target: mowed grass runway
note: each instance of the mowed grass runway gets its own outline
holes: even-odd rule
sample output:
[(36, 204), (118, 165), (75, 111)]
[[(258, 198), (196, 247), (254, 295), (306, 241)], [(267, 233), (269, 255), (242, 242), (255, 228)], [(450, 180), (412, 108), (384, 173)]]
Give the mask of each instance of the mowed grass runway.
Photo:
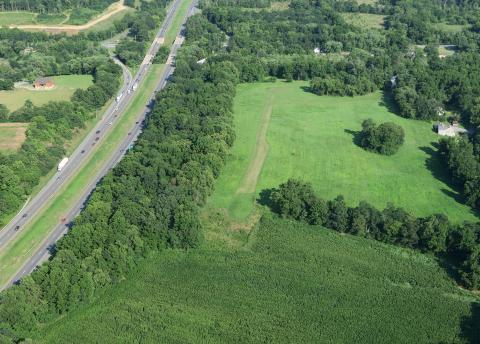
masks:
[[(272, 83), (243, 84), (238, 86), (234, 109), (237, 138), (227, 163), (217, 183), (216, 189), (208, 204), (214, 208), (225, 208), (235, 219), (245, 219), (251, 212), (261, 190), (274, 187), (292, 177), (311, 182), (320, 196), (331, 199), (342, 193), (350, 205), (354, 205), (363, 199), (382, 209), (389, 202), (407, 209), (418, 216), (440, 213), (446, 214), (452, 221), (476, 220), (470, 209), (456, 200), (457, 193), (446, 183), (448, 179), (433, 145), (438, 141), (438, 136), (433, 132), (431, 123), (404, 119), (394, 114), (384, 105), (381, 92), (359, 97), (320, 97), (303, 90), (308, 84), (304, 82), (289, 83), (279, 81)], [(406, 135), (405, 143), (395, 156), (383, 156), (366, 151), (354, 144), (354, 136), (361, 128), (362, 120), (371, 118), (378, 122), (391, 121), (403, 126)], [(245, 192), (245, 185), (251, 184), (252, 167), (260, 168), (258, 178), (254, 182), (254, 192)], [(265, 118), (269, 118), (265, 141), (268, 147), (257, 147), (264, 140), (258, 137), (264, 126)], [(260, 162), (254, 160), (266, 149), (266, 158)], [(268, 117), (266, 111), (272, 111)]]
[(434, 259), (416, 252), (379, 243), (372, 240), (340, 234), (318, 227), (312, 227), (282, 220), (266, 218), (251, 235), (247, 245), (237, 249), (210, 249), (206, 247), (188, 251), (166, 250), (143, 262), (126, 279), (103, 294), (93, 302), (42, 328), (34, 341), (45, 343), (92, 343), (101, 338), (102, 343), (408, 343), (461, 343), (472, 338), (471, 312), (479, 309), (472, 294), (458, 288)]

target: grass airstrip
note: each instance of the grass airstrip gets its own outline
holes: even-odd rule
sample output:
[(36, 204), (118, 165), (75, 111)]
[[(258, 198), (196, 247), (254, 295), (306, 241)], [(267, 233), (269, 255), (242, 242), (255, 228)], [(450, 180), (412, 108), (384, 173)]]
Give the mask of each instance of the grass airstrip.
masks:
[[(439, 212), (445, 214), (453, 221), (476, 220), (470, 209), (456, 200), (458, 194), (449, 184), (441, 161), (436, 152), (435, 145), (439, 138), (432, 130), (432, 123), (404, 119), (391, 112), (380, 92), (358, 97), (339, 97), (317, 96), (306, 91), (307, 83), (278, 81), (274, 83), (243, 84), (238, 87), (234, 105), (234, 113), (237, 138), (227, 163), (219, 179), (216, 189), (209, 203), (209, 207), (225, 209), (233, 218), (244, 219), (252, 212), (256, 200), (262, 190), (274, 187), (292, 177), (311, 182), (320, 196), (329, 200), (342, 193), (349, 204), (353, 205), (364, 199), (381, 209), (389, 202), (405, 208), (419, 217)], [(402, 126), (406, 134), (405, 142), (397, 154), (388, 157), (365, 151), (354, 143), (354, 139), (360, 130), (362, 121), (370, 117), (378, 122), (392, 121)]]
[(15, 88), (14, 90), (6, 91), (0, 91), (0, 104), (5, 104), (10, 111), (14, 111), (23, 106), (26, 100), (31, 100), (36, 105), (41, 105), (51, 101), (56, 101), (69, 100), (77, 88), (85, 89), (93, 83), (92, 76), (90, 75), (64, 75), (51, 77), (55, 85), (54, 89), (44, 90), (35, 90), (29, 85), (25, 88)]

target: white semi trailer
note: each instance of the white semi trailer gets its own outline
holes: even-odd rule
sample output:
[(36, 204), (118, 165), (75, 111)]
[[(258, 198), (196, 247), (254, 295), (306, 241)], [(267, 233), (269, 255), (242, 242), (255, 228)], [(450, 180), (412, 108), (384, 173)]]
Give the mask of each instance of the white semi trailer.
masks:
[(64, 157), (60, 162), (58, 165), (57, 170), (59, 172), (65, 167), (69, 160), (69, 158), (68, 157)]

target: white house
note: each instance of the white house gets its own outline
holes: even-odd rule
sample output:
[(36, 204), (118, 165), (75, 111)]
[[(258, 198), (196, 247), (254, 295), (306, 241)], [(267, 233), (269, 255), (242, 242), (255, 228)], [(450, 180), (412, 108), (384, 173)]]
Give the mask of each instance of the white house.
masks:
[(439, 135), (444, 136), (454, 137), (458, 134), (463, 134), (468, 132), (467, 130), (461, 127), (457, 124), (453, 124), (451, 125), (447, 123), (441, 123), (439, 122), (434, 125), (434, 129), (436, 130)]

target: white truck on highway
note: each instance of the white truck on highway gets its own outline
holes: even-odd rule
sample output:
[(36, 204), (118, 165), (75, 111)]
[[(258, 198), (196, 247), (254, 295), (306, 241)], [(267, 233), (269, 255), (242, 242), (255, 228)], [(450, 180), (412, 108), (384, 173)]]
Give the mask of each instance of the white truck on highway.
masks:
[(64, 157), (60, 162), (58, 165), (57, 170), (59, 172), (65, 167), (69, 160), (69, 158), (68, 157)]
[(135, 82), (132, 87), (132, 90), (135, 91), (136, 91), (136, 90), (138, 87), (138, 82)]
[(116, 98), (116, 102), (120, 102), (119, 101), (122, 97), (123, 96), (123, 92), (121, 92)]

